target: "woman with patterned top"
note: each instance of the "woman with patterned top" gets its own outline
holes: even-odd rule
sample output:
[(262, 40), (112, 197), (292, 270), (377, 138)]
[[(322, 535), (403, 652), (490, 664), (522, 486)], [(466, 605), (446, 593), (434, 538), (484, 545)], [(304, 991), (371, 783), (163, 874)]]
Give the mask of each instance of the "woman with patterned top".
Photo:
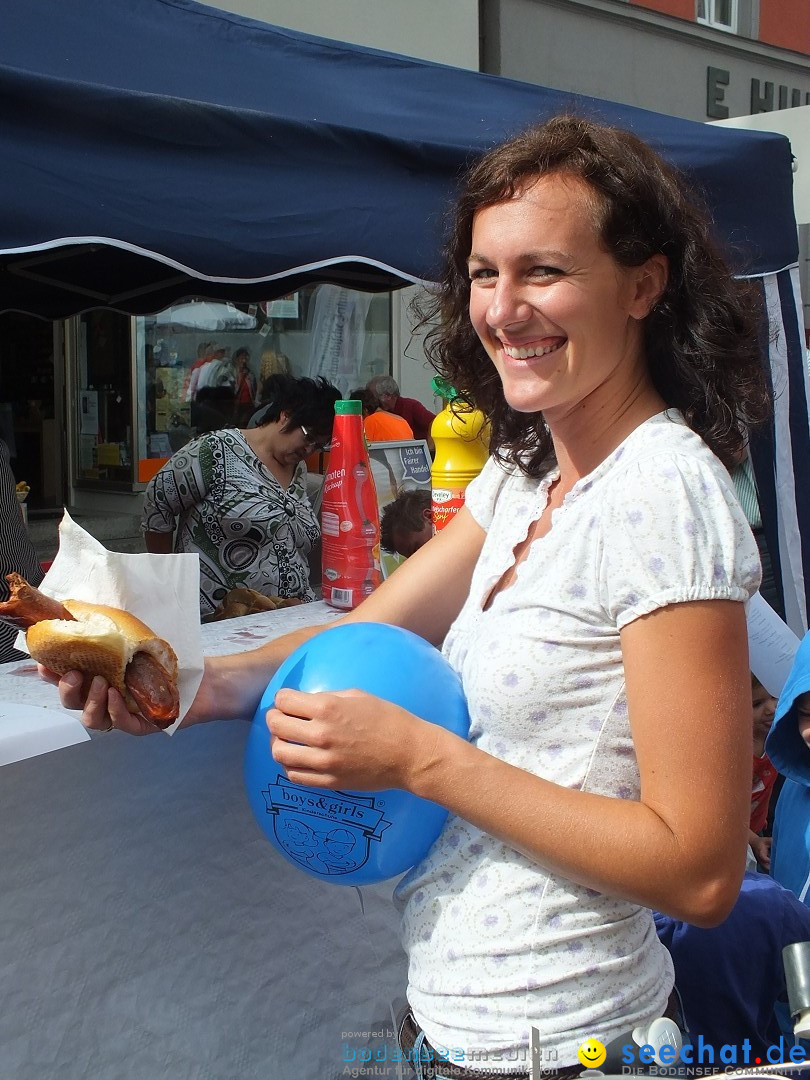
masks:
[[(526, 1077), (536, 1049), (543, 1075), (575, 1076), (582, 1042), (611, 1041), (672, 1012), (673, 963), (656, 936), (651, 907), (698, 926), (721, 922), (737, 900), (745, 862), (751, 778), (751, 703), (744, 604), (760, 583), (758, 551), (726, 470), (744, 447), (747, 427), (767, 417), (769, 402), (759, 348), (756, 291), (732, 276), (681, 177), (636, 136), (578, 118), (558, 117), (496, 148), (471, 167), (461, 190), (440, 287), (432, 296), (430, 354), (444, 377), (489, 418), (492, 458), (466, 491), (465, 507), (343, 621), (396, 623), (438, 645), (463, 682), (472, 721), (466, 741), (370, 694), (279, 692), (267, 717), (273, 755), (293, 784), (368, 791), (399, 787), (448, 807), (448, 822), (425, 858), (397, 885), (408, 962), (408, 1012), (399, 1028), (401, 1048), (420, 1077)], [(270, 673), (311, 631), (299, 631), (250, 653), (207, 660), (204, 681), (185, 724), (253, 713)], [(84, 708), (86, 726), (146, 733), (113, 690), (83, 694), (76, 676), (61, 685), (63, 705)]]
[(178, 451), (154, 477), (146, 490), (142, 523), (148, 552), (196, 552), (200, 559), (200, 609), (203, 620), (211, 616), (231, 589), (246, 587), (267, 595), (314, 600), (309, 581), (309, 556), (321, 533), (306, 492), (306, 457), (329, 441), (338, 390), (323, 379), (314, 380), (281, 375), (274, 377), (266, 388), (273, 396), (251, 429), (224, 429), (206, 433)]

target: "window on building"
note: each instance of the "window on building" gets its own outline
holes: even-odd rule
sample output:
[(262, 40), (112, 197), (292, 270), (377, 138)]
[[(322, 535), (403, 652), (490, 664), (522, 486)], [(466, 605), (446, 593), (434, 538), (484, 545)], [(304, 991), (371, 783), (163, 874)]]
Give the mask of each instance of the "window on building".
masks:
[(738, 12), (738, 0), (697, 0), (697, 21), (702, 24), (733, 32), (737, 32)]

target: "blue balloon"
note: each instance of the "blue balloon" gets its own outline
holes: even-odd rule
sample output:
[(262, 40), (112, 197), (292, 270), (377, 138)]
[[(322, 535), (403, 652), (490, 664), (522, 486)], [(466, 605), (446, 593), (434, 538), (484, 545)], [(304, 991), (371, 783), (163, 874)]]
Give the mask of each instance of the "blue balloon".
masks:
[(348, 885), (370, 884), (401, 874), (423, 858), (440, 833), (448, 814), (445, 808), (399, 789), (371, 792), (338, 791), (293, 784), (272, 757), (265, 715), (282, 687), (314, 692), (359, 689), (401, 706), (420, 717), (467, 737), (469, 718), (460, 678), (436, 649), (412, 632), (383, 624), (353, 623), (327, 629), (293, 652), (281, 666), (266, 689), (252, 723), (245, 756), (245, 780), (249, 802), (258, 823), (275, 848), (294, 865), (323, 880)]

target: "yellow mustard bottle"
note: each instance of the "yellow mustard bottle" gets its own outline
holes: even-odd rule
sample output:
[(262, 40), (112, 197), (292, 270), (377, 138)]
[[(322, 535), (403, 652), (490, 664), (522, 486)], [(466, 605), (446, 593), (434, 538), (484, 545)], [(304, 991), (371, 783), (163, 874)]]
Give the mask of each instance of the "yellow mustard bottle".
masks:
[(463, 506), (466, 487), (481, 471), (489, 455), (488, 426), (484, 414), (479, 410), (471, 408), (458, 401), (458, 392), (442, 378), (436, 377), (433, 381), (434, 392), (445, 400), (445, 406), (436, 416), (431, 426), (431, 434), (436, 448), (431, 470), (432, 488), (432, 521), (434, 534), (444, 528)]

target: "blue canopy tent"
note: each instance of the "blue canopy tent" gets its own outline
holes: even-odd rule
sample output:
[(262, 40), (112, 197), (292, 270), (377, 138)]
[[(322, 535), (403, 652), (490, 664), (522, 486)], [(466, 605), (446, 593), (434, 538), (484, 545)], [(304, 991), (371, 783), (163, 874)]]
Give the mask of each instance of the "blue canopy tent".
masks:
[(797, 246), (789, 143), (783, 136), (702, 125), (629, 107), (299, 34), (184, 0), (27, 0), (5, 12), (0, 47), (0, 308), (59, 318), (96, 306), (147, 314), (189, 295), (240, 301), (272, 299), (310, 281), (330, 281), (360, 289), (379, 290), (432, 279), (438, 266), (443, 217), (459, 173), (473, 157), (534, 120), (571, 109), (634, 130), (690, 175), (704, 192), (720, 234), (734, 251), (738, 272), (761, 280), (771, 318), (769, 355), (778, 408), (770, 440), (757, 446), (754, 461), (771, 551), (784, 583), (789, 621), (798, 632), (806, 628), (810, 574), (810, 438), (798, 301)]

